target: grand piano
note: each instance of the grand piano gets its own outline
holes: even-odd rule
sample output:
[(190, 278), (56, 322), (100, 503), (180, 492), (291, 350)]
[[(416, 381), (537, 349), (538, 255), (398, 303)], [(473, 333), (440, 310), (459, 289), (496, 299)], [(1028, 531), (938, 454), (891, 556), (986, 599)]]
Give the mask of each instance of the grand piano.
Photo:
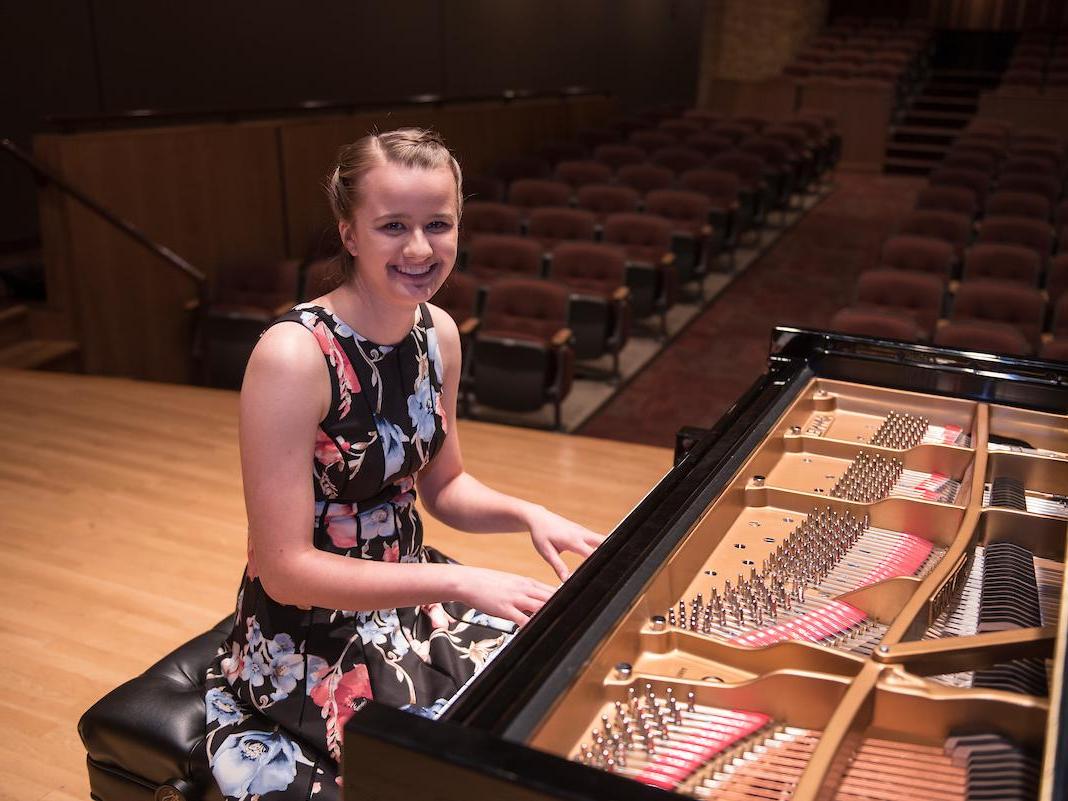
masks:
[(683, 797), (735, 799), (1065, 799), (1066, 740), (1060, 737), (1066, 621), (1063, 577), (1068, 511), (1068, 365), (790, 328), (774, 330), (767, 371), (710, 430), (682, 429), (677, 437), (675, 465), (508, 646), (433, 720), (367, 701), (348, 721), (342, 765), (346, 799), (663, 799)]

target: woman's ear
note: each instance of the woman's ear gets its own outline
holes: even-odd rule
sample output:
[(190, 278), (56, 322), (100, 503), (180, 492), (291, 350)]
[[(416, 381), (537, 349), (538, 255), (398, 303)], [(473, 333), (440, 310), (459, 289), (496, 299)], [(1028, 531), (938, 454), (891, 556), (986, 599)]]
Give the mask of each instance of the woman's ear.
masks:
[(354, 258), (358, 255), (358, 248), (355, 230), (355, 225), (348, 221), (343, 220), (338, 222), (338, 229), (341, 242), (346, 251)]

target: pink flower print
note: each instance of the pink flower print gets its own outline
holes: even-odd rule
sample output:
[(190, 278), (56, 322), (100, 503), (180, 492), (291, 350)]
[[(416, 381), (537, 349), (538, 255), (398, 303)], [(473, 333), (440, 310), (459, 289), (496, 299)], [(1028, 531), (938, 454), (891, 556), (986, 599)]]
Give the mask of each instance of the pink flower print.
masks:
[(395, 563), (399, 561), (399, 543), (395, 543), (383, 549), (382, 561)]
[(227, 681), (232, 685), (245, 670), (245, 657), (237, 642), (231, 642), (231, 655), (224, 658), (221, 662), (221, 667)]
[(339, 388), (339, 399), (338, 410), (340, 418), (344, 418), (348, 413), (351, 407), (351, 395), (360, 391), (358, 379), (349, 360), (337, 340), (324, 323), (319, 321), (312, 330), (321, 350), (327, 357), (336, 374)]
[(335, 441), (330, 437), (321, 428), (316, 430), (316, 438), (314, 452), (314, 457), (316, 461), (324, 467), (328, 467), (338, 463), (343, 462), (344, 458)]
[(327, 533), (333, 545), (340, 549), (349, 549), (357, 546), (357, 528), (355, 516), (351, 514), (347, 516), (328, 516), (326, 521)]
[(442, 431), (444, 434), (448, 434), (448, 424), (446, 415), (441, 402), (441, 394), (440, 392), (436, 394), (434, 407), (436, 415), (440, 418)]
[(339, 678), (322, 681), (313, 689), (310, 695), (314, 703), (322, 708), (332, 701), (336, 704), (339, 730), (355, 712), (355, 702), (361, 698), (373, 698), (366, 665), (358, 664), (351, 670), (343, 674)]
[(425, 604), (420, 607), (421, 611), (428, 616), (434, 629), (446, 629), (450, 626), (451, 619), (441, 603)]

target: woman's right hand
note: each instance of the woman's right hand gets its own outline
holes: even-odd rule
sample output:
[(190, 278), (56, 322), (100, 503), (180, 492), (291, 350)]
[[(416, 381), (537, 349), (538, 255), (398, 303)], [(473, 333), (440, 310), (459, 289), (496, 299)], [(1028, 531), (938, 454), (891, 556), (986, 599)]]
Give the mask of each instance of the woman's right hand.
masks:
[(538, 611), (554, 592), (556, 588), (531, 578), (511, 573), (489, 569), (464, 566), (458, 566), (462, 572), (460, 576), (457, 599), (481, 612), (510, 620), (522, 627), (534, 613)]

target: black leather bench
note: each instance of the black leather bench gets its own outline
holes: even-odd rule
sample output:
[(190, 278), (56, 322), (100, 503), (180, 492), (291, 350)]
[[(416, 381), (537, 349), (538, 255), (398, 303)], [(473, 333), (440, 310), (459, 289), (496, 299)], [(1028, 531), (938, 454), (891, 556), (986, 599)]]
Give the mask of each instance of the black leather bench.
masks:
[(91, 797), (96, 801), (221, 801), (222, 797), (212, 780), (204, 751), (205, 713), (203, 676), (220, 643), (232, 629), (232, 617), (227, 617), (210, 630), (179, 647), (140, 675), (110, 692), (87, 711), (79, 721), (79, 733), (86, 748)]

